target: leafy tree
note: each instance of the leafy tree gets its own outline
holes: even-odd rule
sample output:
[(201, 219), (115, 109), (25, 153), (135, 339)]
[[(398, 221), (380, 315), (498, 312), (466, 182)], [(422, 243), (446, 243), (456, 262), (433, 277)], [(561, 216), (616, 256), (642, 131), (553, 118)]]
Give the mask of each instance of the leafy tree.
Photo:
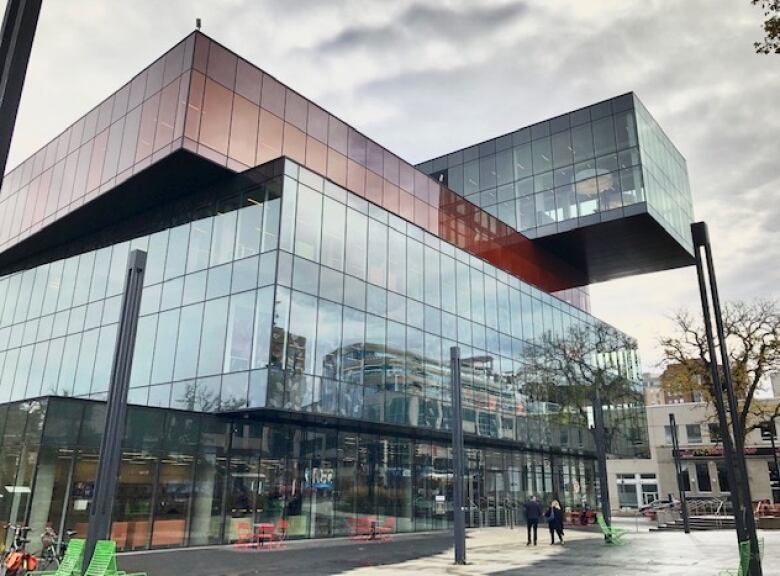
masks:
[(766, 54), (780, 54), (780, 0), (751, 0), (752, 4), (759, 6), (763, 11), (764, 19), (763, 28), (765, 36), (763, 42), (755, 42), (754, 45), (757, 53)]
[[(780, 402), (757, 399), (756, 394), (768, 375), (780, 370), (780, 308), (776, 300), (758, 300), (750, 303), (740, 302), (727, 303), (723, 308), (723, 322), (735, 395), (738, 401), (739, 428), (742, 432), (743, 438), (762, 424), (780, 416)], [(685, 311), (679, 311), (672, 317), (675, 327), (675, 335), (660, 339), (663, 350), (664, 361), (667, 367), (662, 377), (662, 386), (668, 393), (679, 394), (698, 392), (710, 405), (714, 399), (710, 361), (704, 329), (700, 318)]]

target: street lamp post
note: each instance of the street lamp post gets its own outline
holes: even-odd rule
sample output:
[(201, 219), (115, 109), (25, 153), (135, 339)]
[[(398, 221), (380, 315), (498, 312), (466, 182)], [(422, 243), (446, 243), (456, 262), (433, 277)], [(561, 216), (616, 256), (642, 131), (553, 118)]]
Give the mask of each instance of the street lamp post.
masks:
[[(750, 541), (751, 553), (747, 576), (762, 576), (761, 563), (744, 451), (744, 443), (738, 415), (737, 403), (732, 382), (730, 364), (724, 330), (711, 249), (706, 222), (691, 223), (691, 230), (708, 352), (714, 399), (721, 429), (721, 437), (729, 481), (732, 487), (731, 494), (734, 511), (738, 542)], [(716, 326), (723, 378), (721, 379), (712, 326), (713, 315)], [(704, 267), (706, 261), (706, 274)]]
[(679, 440), (677, 430), (676, 418), (674, 413), (670, 413), (669, 416), (673, 448), (673, 456), (675, 467), (679, 493), (680, 493), (681, 513), (683, 519), (684, 533), (690, 534), (689, 512), (688, 514), (687, 500), (683, 480), (683, 473), (682, 464), (679, 452)]
[(464, 448), (462, 418), (461, 383), (461, 367), (460, 350), (456, 345), (450, 348), (451, 358), (450, 374), (451, 382), (452, 406), (452, 443), (453, 465), (453, 488), (454, 544), (455, 564), (466, 564), (464, 501), (463, 481), (464, 463)]

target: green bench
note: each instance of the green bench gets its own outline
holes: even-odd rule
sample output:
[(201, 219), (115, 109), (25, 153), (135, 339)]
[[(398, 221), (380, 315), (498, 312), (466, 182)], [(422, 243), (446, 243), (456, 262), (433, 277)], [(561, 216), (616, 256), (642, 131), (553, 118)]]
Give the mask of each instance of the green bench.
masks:
[(610, 526), (606, 522), (601, 514), (596, 514), (597, 523), (605, 537), (607, 544), (620, 545), (625, 544), (623, 538), (627, 531), (627, 530)]
[[(739, 542), (739, 556), (740, 560), (739, 564), (739, 568), (735, 569), (725, 570), (719, 572), (719, 576), (748, 576), (749, 572), (748, 571), (751, 558), (751, 545), (750, 540)], [(759, 559), (763, 561), (764, 545), (764, 541), (763, 538), (758, 540), (759, 554)]]
[(116, 561), (116, 543), (111, 540), (99, 540), (96, 544), (92, 558), (88, 567), (82, 576), (147, 576), (146, 573), (129, 573), (117, 570)]
[(65, 555), (56, 571), (48, 571), (36, 572), (35, 574), (39, 576), (81, 576), (81, 572), (85, 545), (85, 540), (81, 539), (71, 539), (68, 543)]
[[(96, 544), (93, 556), (87, 569), (83, 576), (146, 576), (145, 573), (130, 574), (116, 569), (116, 545), (114, 541), (100, 540)], [(84, 539), (70, 539), (64, 558), (56, 571), (34, 572), (38, 576), (82, 576), (82, 568), (86, 543)]]

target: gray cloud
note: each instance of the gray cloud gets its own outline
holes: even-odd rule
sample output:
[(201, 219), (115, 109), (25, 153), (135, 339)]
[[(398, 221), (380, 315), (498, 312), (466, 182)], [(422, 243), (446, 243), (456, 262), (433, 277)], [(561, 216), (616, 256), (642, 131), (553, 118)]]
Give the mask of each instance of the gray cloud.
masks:
[(496, 6), (481, 6), (471, 5), (462, 9), (452, 8), (442, 4), (431, 5), (423, 4), (414, 4), (409, 7), (396, 19), (388, 23), (377, 25), (358, 25), (346, 27), (333, 37), (314, 46), (313, 50), (322, 53), (332, 52), (336, 53), (351, 50), (380, 50), (393, 49), (405, 43), (411, 42), (416, 44), (428, 42), (432, 37), (443, 38), (454, 43), (460, 43), (494, 33), (528, 10), (523, 2)]

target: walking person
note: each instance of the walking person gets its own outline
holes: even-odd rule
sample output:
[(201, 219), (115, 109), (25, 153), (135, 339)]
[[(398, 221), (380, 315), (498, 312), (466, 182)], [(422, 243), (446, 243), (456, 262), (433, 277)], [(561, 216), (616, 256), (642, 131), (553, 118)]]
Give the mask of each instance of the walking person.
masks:
[(557, 533), (561, 546), (564, 543), (563, 538), (563, 513), (559, 501), (554, 499), (545, 513), (545, 517), (548, 522), (548, 527), (550, 532), (551, 544), (555, 544), (555, 534)]
[(537, 533), (539, 520), (542, 515), (542, 509), (537, 500), (536, 496), (532, 496), (530, 500), (524, 504), (527, 527), (527, 546), (530, 546), (532, 541), (532, 530), (533, 532), (533, 545), (537, 546)]

